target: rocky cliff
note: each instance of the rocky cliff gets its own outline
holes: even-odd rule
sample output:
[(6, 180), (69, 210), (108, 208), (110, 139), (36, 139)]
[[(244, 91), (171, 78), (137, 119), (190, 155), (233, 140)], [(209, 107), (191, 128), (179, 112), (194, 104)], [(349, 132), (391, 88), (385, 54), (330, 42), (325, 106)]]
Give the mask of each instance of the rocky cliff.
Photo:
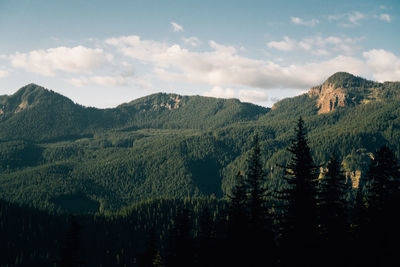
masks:
[(343, 72), (338, 72), (331, 76), (321, 85), (311, 88), (308, 93), (308, 96), (312, 98), (316, 97), (316, 103), (318, 110), (318, 114), (328, 113), (339, 107), (344, 107), (367, 103), (373, 101), (380, 101), (385, 99), (396, 98), (400, 97), (400, 82), (388, 82), (382, 83), (371, 81)]

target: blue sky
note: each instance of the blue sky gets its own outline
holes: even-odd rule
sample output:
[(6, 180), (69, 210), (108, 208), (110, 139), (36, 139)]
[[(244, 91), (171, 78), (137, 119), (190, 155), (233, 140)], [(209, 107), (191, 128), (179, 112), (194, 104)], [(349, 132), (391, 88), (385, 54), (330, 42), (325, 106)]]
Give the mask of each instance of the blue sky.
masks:
[(201, 95), (230, 98), (235, 97), (247, 102), (268, 106), (285, 97), (297, 95), (322, 82), (334, 72), (345, 71), (377, 81), (400, 80), (400, 1), (311, 1), (92, 1), (0, 0), (0, 94), (10, 94), (29, 83), (36, 83), (67, 96), (76, 102), (87, 106), (110, 107), (156, 92), (170, 92), (188, 95)]

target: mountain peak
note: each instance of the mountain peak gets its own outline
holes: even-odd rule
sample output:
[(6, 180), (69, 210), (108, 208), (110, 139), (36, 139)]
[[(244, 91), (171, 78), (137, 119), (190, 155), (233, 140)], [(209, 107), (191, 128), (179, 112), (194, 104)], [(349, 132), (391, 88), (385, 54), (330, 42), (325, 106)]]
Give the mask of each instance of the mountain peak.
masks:
[(155, 110), (164, 109), (173, 110), (182, 107), (185, 103), (188, 97), (170, 93), (156, 93), (143, 97), (139, 98), (128, 103), (123, 104), (118, 107), (131, 107), (135, 106), (137, 108), (141, 110)]
[(42, 103), (52, 103), (55, 105), (60, 104), (60, 102), (73, 102), (65, 97), (45, 88), (35, 84), (31, 83), (21, 88), (16, 92), (12, 95), (8, 95), (4, 96), (0, 99), (0, 121), (1, 121), (12, 115), (41, 104)]
[(331, 76), (321, 85), (311, 88), (308, 93), (309, 97), (315, 97), (319, 114), (328, 113), (339, 107), (344, 107), (367, 103), (373, 101), (383, 100), (392, 97), (397, 97), (400, 95), (397, 85), (394, 83), (380, 83), (364, 79), (345, 72), (337, 72)]
[(363, 78), (355, 76), (352, 74), (345, 72), (336, 72), (336, 73), (329, 77), (323, 84), (323, 85), (327, 85), (331, 84), (332, 85), (336, 88), (346, 88), (359, 87), (367, 85), (374, 82), (372, 82), (367, 80)]

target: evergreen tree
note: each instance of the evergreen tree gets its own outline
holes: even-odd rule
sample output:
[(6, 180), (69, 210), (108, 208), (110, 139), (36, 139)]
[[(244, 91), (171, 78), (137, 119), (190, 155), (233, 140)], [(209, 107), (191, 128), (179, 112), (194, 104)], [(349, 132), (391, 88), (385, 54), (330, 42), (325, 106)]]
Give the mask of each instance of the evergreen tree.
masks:
[(146, 251), (138, 257), (138, 265), (141, 267), (150, 267), (159, 266), (156, 264), (161, 264), (161, 260), (162, 261), (160, 252), (157, 246), (156, 233), (155, 229), (151, 227), (150, 231), (146, 246)]
[(367, 178), (369, 182), (368, 187), (368, 202), (370, 211), (377, 213), (383, 212), (386, 208), (396, 196), (399, 192), (400, 180), (400, 170), (398, 165), (397, 160), (394, 154), (387, 146), (383, 146), (376, 152), (374, 158), (371, 163), (367, 174)]
[(246, 174), (246, 179), (248, 194), (247, 203), (249, 214), (250, 223), (254, 225), (253, 226), (264, 223), (266, 218), (266, 204), (265, 206), (266, 191), (264, 187), (266, 175), (261, 161), (261, 153), (259, 144), (258, 135), (255, 135), (253, 143), (253, 149), (248, 160), (248, 168)]
[(236, 184), (232, 190), (232, 194), (229, 198), (228, 208), (227, 241), (225, 245), (227, 248), (226, 258), (229, 266), (245, 266), (248, 253), (248, 243), (249, 235), (248, 231), (249, 227), (249, 221), (247, 209), (247, 184), (243, 175), (239, 171), (236, 176)]
[(181, 210), (179, 210), (176, 216), (174, 224), (171, 230), (166, 258), (166, 266), (193, 266), (195, 262), (194, 261), (194, 243), (192, 235), (191, 211), (185, 207)]
[(199, 266), (216, 266), (215, 262), (215, 229), (214, 222), (211, 216), (210, 210), (206, 206), (202, 211), (199, 218), (199, 222), (197, 239), (196, 256), (196, 264)]
[(321, 189), (319, 195), (319, 204), (320, 216), (321, 230), (323, 238), (324, 252), (325, 258), (328, 266), (343, 266), (348, 255), (349, 247), (348, 247), (349, 228), (347, 215), (348, 205), (346, 199), (346, 195), (349, 189), (349, 185), (346, 181), (346, 177), (341, 167), (341, 163), (336, 156), (332, 156), (329, 161), (327, 167), (327, 171), (321, 181)]
[(234, 187), (233, 187), (231, 195), (228, 196), (230, 201), (229, 204), (229, 220), (233, 222), (236, 218), (242, 218), (246, 216), (246, 209), (245, 209), (247, 198), (247, 185), (245, 181), (244, 177), (240, 171), (239, 171), (236, 176), (236, 182)]
[(317, 199), (316, 201), (318, 175), (317, 168), (313, 161), (306, 137), (306, 132), (302, 118), (300, 116), (295, 131), (295, 135), (288, 150), (292, 155), (290, 160), (285, 169), (285, 176), (284, 178), (287, 182), (287, 187), (278, 193), (278, 198), (282, 201), (283, 213), (282, 211), (281, 226), (282, 242), (285, 249), (286, 253), (293, 253), (292, 257), (285, 257), (289, 262), (283, 264), (293, 264), (293, 261), (300, 265), (312, 265), (311, 261), (315, 259), (315, 249), (317, 246)]
[[(229, 221), (228, 222), (228, 245), (231, 251), (229, 265), (238, 266), (258, 266), (261, 264), (275, 264), (275, 246), (270, 217), (266, 200), (265, 173), (261, 159), (261, 151), (257, 134), (254, 138), (252, 150), (247, 162), (248, 167), (245, 178), (240, 172), (237, 175), (236, 184), (232, 191), (228, 208)], [(268, 257), (265, 257), (265, 253), (268, 253)]]
[(368, 225), (367, 230), (370, 234), (371, 263), (378, 265), (387, 265), (389, 260), (395, 258), (397, 263), (400, 261), (397, 258), (396, 252), (392, 249), (397, 246), (397, 241), (400, 236), (400, 232), (398, 228), (400, 221), (394, 213), (397, 209), (400, 198), (400, 169), (396, 158), (394, 154), (387, 146), (382, 146), (375, 154), (373, 159), (370, 164), (367, 174), (367, 178), (368, 182), (367, 187), (368, 219)]
[(61, 259), (59, 263), (61, 267), (67, 267), (82, 266), (83, 262), (81, 259), (80, 250), (81, 225), (77, 222), (75, 217), (71, 215), (70, 221), (70, 225), (65, 238), (62, 249), (61, 254)]
[[(272, 222), (267, 203), (267, 188), (265, 187), (266, 181), (266, 174), (262, 163), (261, 152), (258, 135), (255, 135), (253, 142), (253, 148), (248, 161), (248, 168), (246, 174), (247, 201), (246, 202), (248, 218), (248, 237), (250, 238), (246, 244), (249, 253), (247, 261), (247, 266), (258, 266), (263, 264), (270, 265), (275, 264), (275, 248), (274, 235), (272, 229)], [(269, 255), (266, 258), (265, 254)]]
[(346, 199), (346, 194), (348, 190), (348, 185), (346, 181), (346, 177), (341, 167), (341, 163), (336, 156), (332, 156), (329, 161), (327, 167), (327, 171), (320, 183), (321, 189), (319, 196), (319, 206), (321, 217), (322, 230), (327, 241), (337, 238), (347, 231), (347, 226), (348, 222), (347, 217), (347, 209), (348, 205)]

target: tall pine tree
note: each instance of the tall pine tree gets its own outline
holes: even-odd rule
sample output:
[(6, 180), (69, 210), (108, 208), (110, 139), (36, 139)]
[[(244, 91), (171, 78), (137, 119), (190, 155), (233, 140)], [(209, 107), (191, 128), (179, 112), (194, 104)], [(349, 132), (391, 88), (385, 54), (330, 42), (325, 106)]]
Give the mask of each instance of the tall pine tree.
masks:
[[(276, 253), (275, 248), (274, 235), (272, 229), (271, 217), (268, 211), (268, 207), (266, 199), (267, 191), (265, 187), (266, 181), (266, 175), (263, 166), (258, 136), (254, 137), (252, 150), (247, 161), (247, 170), (244, 177), (240, 172), (237, 175), (237, 181), (230, 197), (230, 202), (228, 208), (229, 221), (228, 222), (228, 245), (231, 251), (230, 260), (229, 265), (238, 266), (258, 266), (262, 264), (270, 265), (275, 264), (275, 257)], [(267, 257), (264, 256), (267, 252)]]
[(316, 257), (315, 252), (317, 245), (318, 230), (317, 201), (316, 197), (317, 193), (317, 184), (318, 174), (317, 167), (313, 161), (306, 137), (306, 131), (303, 120), (300, 116), (295, 129), (295, 135), (288, 149), (291, 154), (291, 158), (289, 162), (285, 167), (285, 174), (284, 178), (287, 183), (287, 187), (278, 193), (278, 197), (281, 201), (283, 210), (280, 221), (282, 238), (281, 240), (286, 254), (290, 252), (291, 256), (282, 257), (288, 261), (283, 263), (289, 265), (295, 264), (311, 266)]
[(272, 220), (269, 211), (269, 207), (267, 203), (266, 173), (263, 166), (258, 135), (256, 134), (253, 141), (253, 148), (248, 161), (248, 168), (246, 173), (247, 197), (247, 207), (249, 224), (248, 225), (248, 234), (250, 238), (247, 244), (247, 248), (249, 249), (249, 257), (247, 261), (247, 266), (259, 266), (263, 264), (269, 266), (275, 264), (275, 248), (274, 235), (272, 229)]
[[(367, 254), (371, 256), (370, 262), (376, 265), (386, 266), (396, 259), (396, 263), (400, 263), (397, 257), (397, 252), (395, 248), (398, 247), (397, 243), (400, 236), (399, 224), (400, 222), (396, 213), (400, 199), (400, 170), (397, 159), (391, 149), (386, 146), (382, 146), (375, 154), (370, 164), (367, 174), (367, 192), (368, 214), (366, 231), (368, 231), (370, 239), (369, 245), (370, 253)], [(365, 231), (364, 235), (368, 235)]]
[(183, 209), (179, 209), (176, 216), (175, 221), (172, 228), (170, 232), (169, 240), (167, 249), (166, 262), (166, 266), (194, 266), (195, 262), (194, 247), (194, 242), (192, 234), (192, 222), (191, 217), (192, 211), (185, 207)]
[(348, 247), (349, 239), (348, 206), (346, 195), (349, 190), (349, 184), (348, 184), (340, 162), (336, 156), (332, 156), (329, 161), (327, 167), (327, 171), (320, 183), (319, 203), (318, 207), (320, 212), (320, 221), (323, 240), (324, 253), (326, 261), (326, 266), (343, 266), (348, 259), (349, 255), (348, 253), (350, 248)]

